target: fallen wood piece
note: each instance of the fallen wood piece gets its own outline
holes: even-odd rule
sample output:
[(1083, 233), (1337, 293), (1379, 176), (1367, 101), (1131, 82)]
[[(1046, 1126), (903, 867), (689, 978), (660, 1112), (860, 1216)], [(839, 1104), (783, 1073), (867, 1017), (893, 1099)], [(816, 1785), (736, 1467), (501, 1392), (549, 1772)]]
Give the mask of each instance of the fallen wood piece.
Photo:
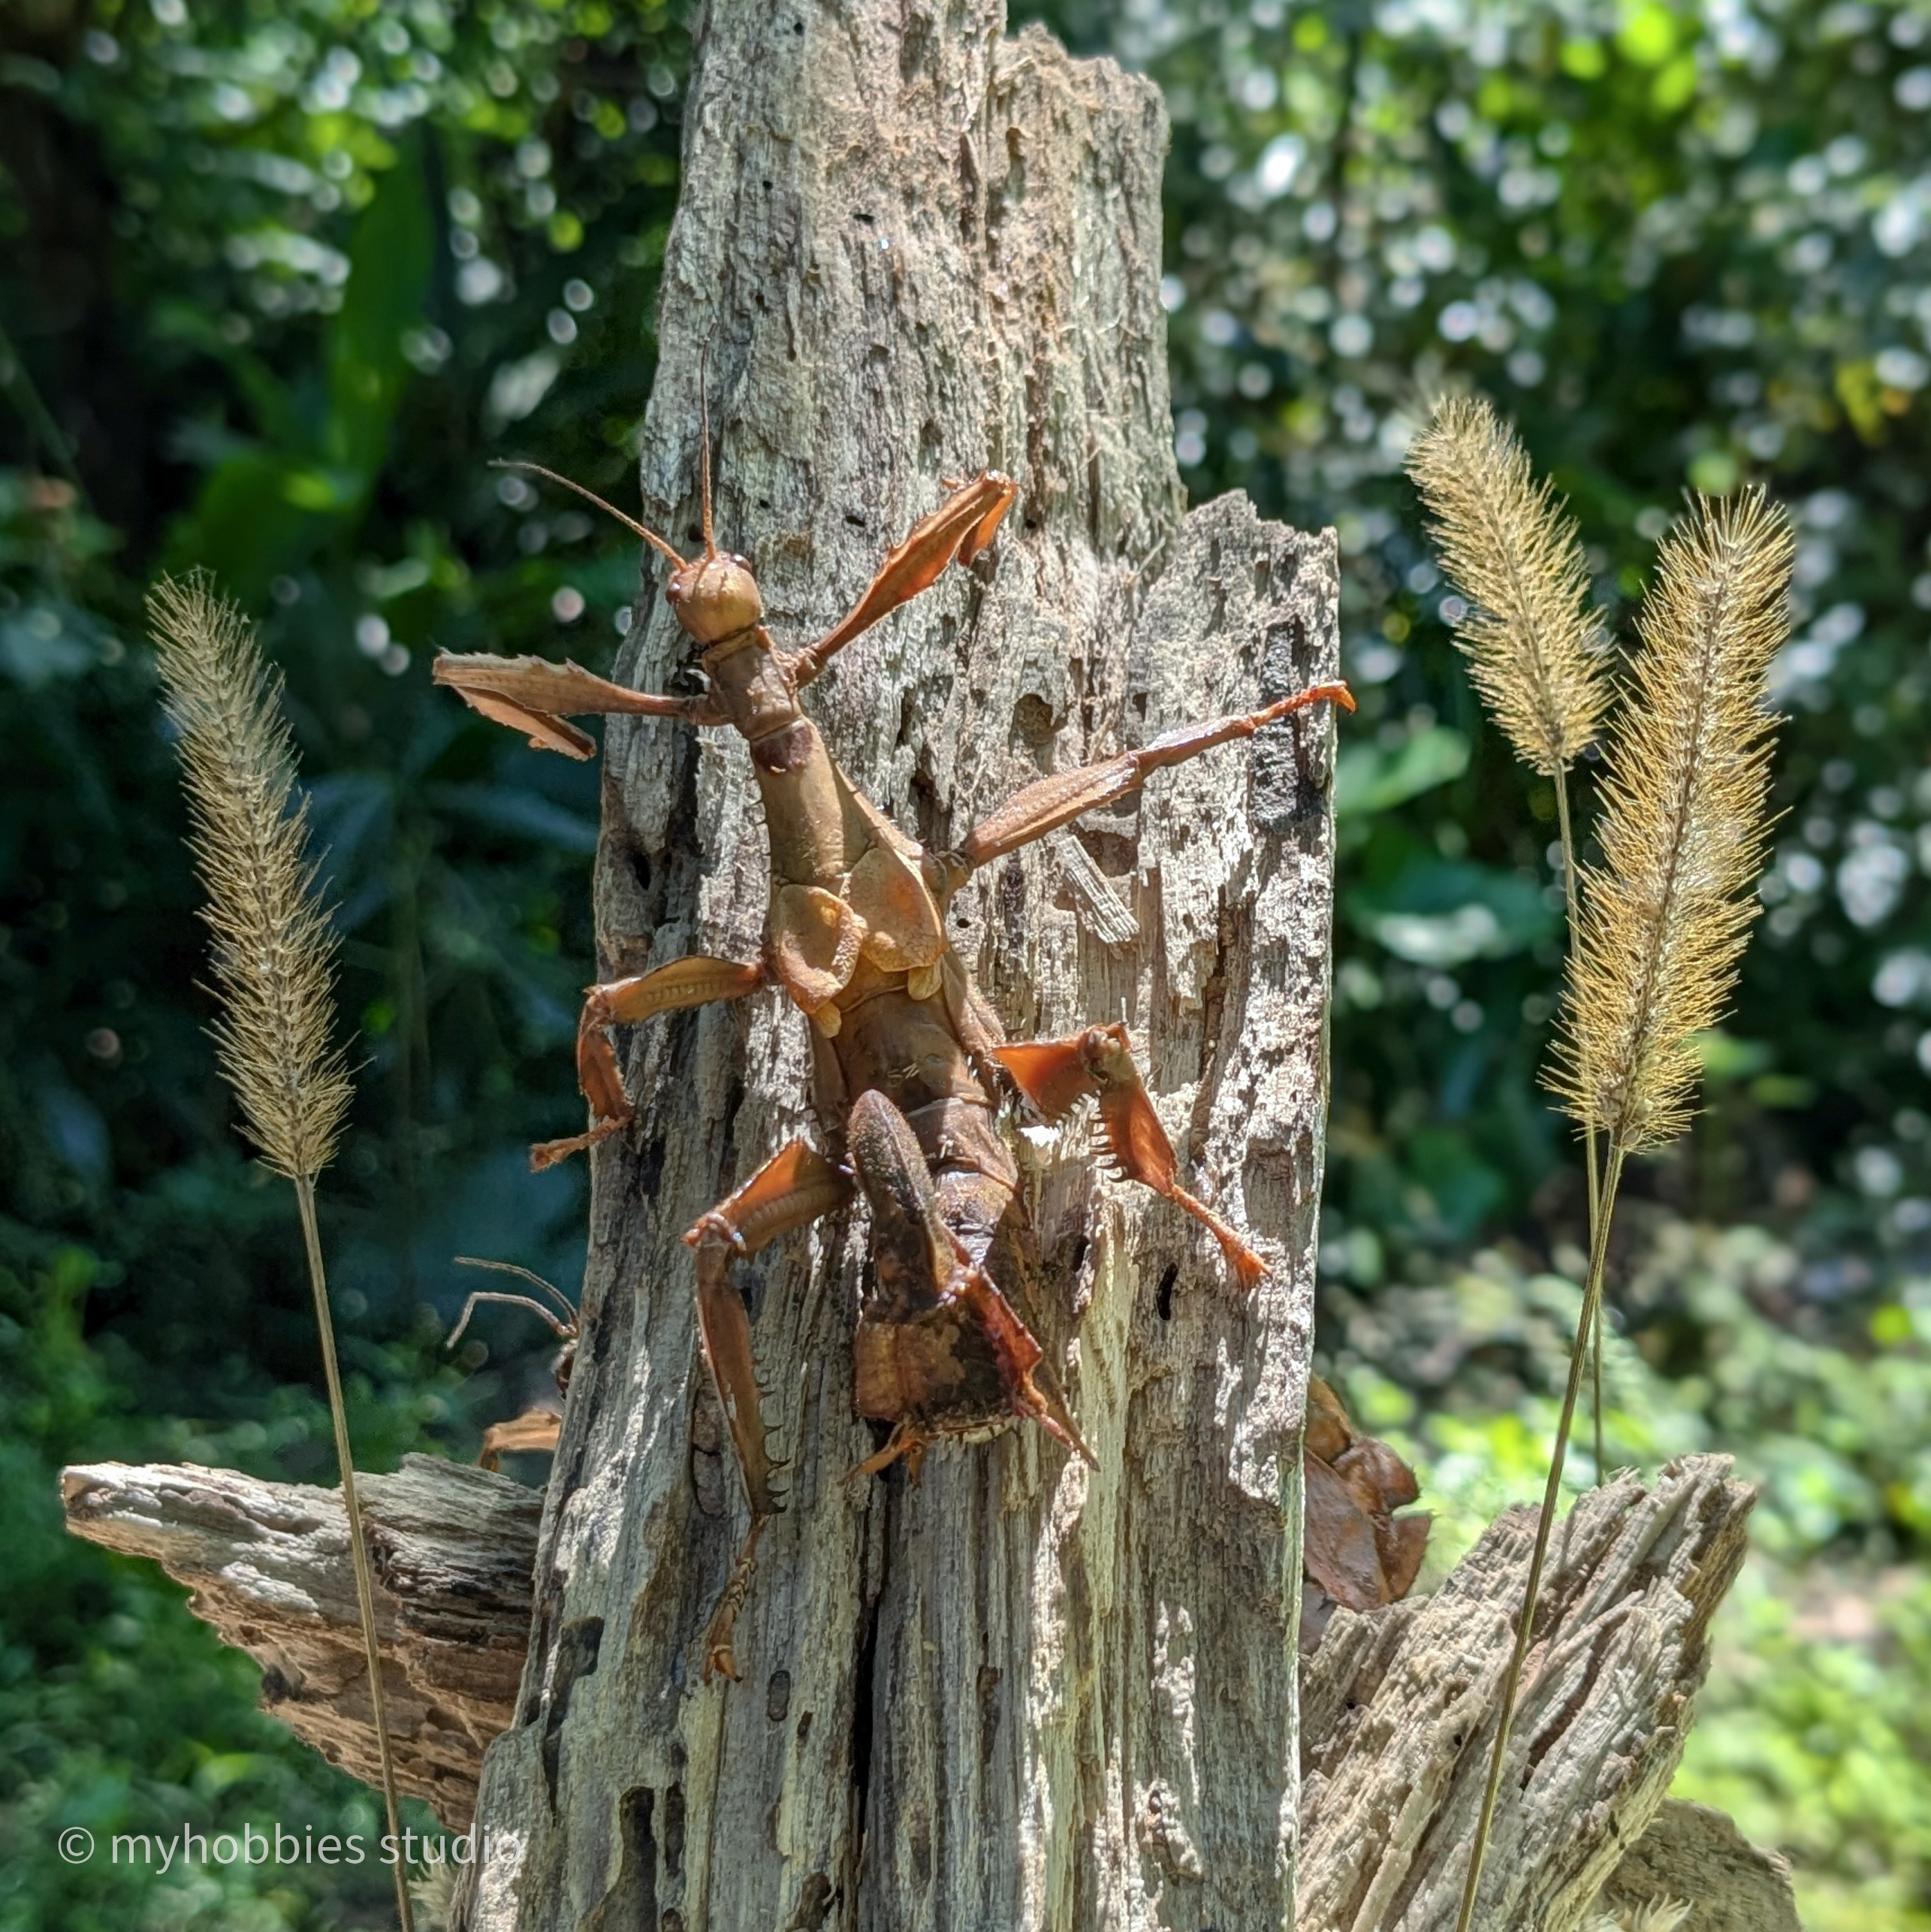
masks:
[[(379, 1777), (343, 1508), (339, 1490), (261, 1481), (235, 1471), (184, 1466), (135, 1467), (108, 1463), (63, 1470), (62, 1496), (69, 1529), (112, 1550), (151, 1559), (192, 1592), (189, 1607), (227, 1643), (249, 1653), (264, 1668), (262, 1707), (334, 1763), (372, 1786)], [(412, 1454), (394, 1475), (358, 1475), (373, 1568), (388, 1710), (400, 1786), (456, 1831), (471, 1822), (484, 1748), (511, 1722), (527, 1644), (541, 1494), (499, 1475)]]
[(1729, 1816), (1709, 1807), (1666, 1798), (1649, 1828), (1623, 1858), (1598, 1900), (1595, 1910), (1619, 1925), (1634, 1922), (1639, 1912), (1668, 1900), (1682, 1900), (1691, 1906), (1684, 1932), (1801, 1932), (1787, 1860), (1748, 1843)]
[[(1782, 1861), (1747, 1845), (1720, 1813), (1660, 1801), (1677, 1760), (1705, 1665), (1708, 1619), (1736, 1572), (1751, 1495), (1720, 1457), (1673, 1463), (1649, 1490), (1631, 1475), (1583, 1499), (1556, 1538), (1516, 1754), (1498, 1818), (1497, 1890), (1478, 1921), (1487, 1931), (1576, 1932), (1589, 1915), (1680, 1897), (1695, 1904), (1694, 1932), (1795, 1932)], [(1513, 1613), (1525, 1574), (1534, 1513), (1518, 1509), (1500, 1518), (1439, 1591), (1362, 1616), (1341, 1609), (1305, 1670), (1301, 1924), (1323, 1932), (1413, 1932), (1452, 1924)], [(193, 1592), (191, 1608), (264, 1666), (264, 1707), (352, 1774), (370, 1780), (376, 1767), (339, 1493), (197, 1467), (101, 1465), (62, 1472), (69, 1527), (110, 1549), (153, 1559)], [(484, 1746), (511, 1722), (529, 1630), (540, 1496), (469, 1466), (412, 1455), (397, 1475), (363, 1478), (378, 1578), (381, 1635), (404, 1786), (458, 1831), (469, 1823)]]
[[(1753, 1491), (1730, 1478), (1729, 1458), (1700, 1455), (1670, 1464), (1649, 1490), (1631, 1473), (1582, 1497), (1553, 1538), (1474, 1922), (1486, 1932), (1576, 1932), (1626, 1851), (1649, 1827), (1676, 1769), (1706, 1666), (1709, 1621), (1740, 1566)], [(1301, 1924), (1326, 1932), (1447, 1932), (1455, 1924), (1536, 1521), (1534, 1510), (1518, 1508), (1499, 1517), (1439, 1591), (1363, 1615), (1338, 1610), (1303, 1674)]]

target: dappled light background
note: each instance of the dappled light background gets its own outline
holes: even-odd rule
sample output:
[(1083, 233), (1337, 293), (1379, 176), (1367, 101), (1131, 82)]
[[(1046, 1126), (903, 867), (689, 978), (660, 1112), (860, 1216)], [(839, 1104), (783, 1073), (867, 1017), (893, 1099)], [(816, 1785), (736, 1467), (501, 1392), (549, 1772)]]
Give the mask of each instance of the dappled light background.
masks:
[[(480, 1429), (542, 1390), (552, 1342), (532, 1317), (495, 1309), (454, 1359), (440, 1345), (467, 1287), (459, 1252), (522, 1262), (575, 1294), (583, 1247), (581, 1172), (526, 1173), (523, 1145), (579, 1121), (569, 1056), (577, 990), (589, 977), (596, 771), (532, 752), (429, 690), (434, 648), (536, 651), (608, 669), (638, 578), (624, 533), (487, 463), (527, 455), (630, 504), (689, 49), (681, 14), (607, 0), (20, 1), (0, 24), (0, 1466), (17, 1523), (0, 1622), (0, 1926), (319, 1927), (379, 1921), (384, 1879), (303, 1867), (148, 1876), (59, 1862), (54, 1834), (375, 1816), (374, 1803), (253, 1713), (254, 1670), (202, 1633), (162, 1579), (62, 1535), (52, 1475), (68, 1460), (189, 1458), (324, 1480), (331, 1469), (292, 1209), (246, 1161), (212, 1064), (181, 815), (138, 609), (155, 569), (205, 562), (257, 615), (282, 665), (344, 937), (342, 996), (363, 1070), (345, 1155), (322, 1191), (363, 1462), (383, 1468), (409, 1447), (473, 1455)], [(1797, 1858), (1806, 1924), (1892, 1932), (1931, 1924), (1931, 13), (1855, 3), (1061, 2), (1039, 14), (1082, 52), (1109, 51), (1160, 80), (1174, 122), (1166, 274), (1181, 472), (1196, 499), (1243, 487), (1270, 513), (1341, 532), (1345, 666), (1362, 707), (1342, 728), (1335, 1069), (1319, 1352), (1359, 1417), (1412, 1456), (1439, 1511), (1435, 1574), (1498, 1507), (1538, 1491), (1579, 1289), (1580, 1169), (1540, 1088), (1561, 940), (1553, 797), (1485, 726), (1448, 638), (1457, 610), (1431, 562), (1401, 460), (1429, 400), (1447, 386), (1487, 392), (1573, 503), (1606, 615), (1621, 637), (1682, 491), (1765, 481), (1798, 523), (1798, 624), (1775, 673), (1786, 729), (1773, 860), (1735, 1015), (1704, 1043), (1709, 1108), (1682, 1148), (1634, 1171), (1611, 1273), (1610, 1459), (1724, 1448), (1764, 1487), (1754, 1544), (1679, 1786)]]

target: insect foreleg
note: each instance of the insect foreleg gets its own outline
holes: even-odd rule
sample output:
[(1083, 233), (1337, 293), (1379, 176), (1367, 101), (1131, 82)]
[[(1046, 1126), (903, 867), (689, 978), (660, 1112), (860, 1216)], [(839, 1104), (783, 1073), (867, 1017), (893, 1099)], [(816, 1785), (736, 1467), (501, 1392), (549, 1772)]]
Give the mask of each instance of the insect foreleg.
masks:
[(801, 688), (815, 678), (835, 653), (895, 608), (928, 588), (952, 563), (969, 563), (990, 542), (1016, 491), (1012, 481), (997, 471), (988, 470), (956, 488), (937, 509), (917, 523), (901, 543), (889, 554), (855, 606), (831, 632), (793, 657), (790, 663), (796, 687)]
[(459, 655), (445, 652), (432, 665), (433, 681), (454, 689), (472, 708), (493, 720), (526, 733), (533, 747), (554, 750), (582, 760), (594, 755), (595, 741), (565, 720), (570, 715), (623, 714), (668, 717), (700, 726), (725, 723), (708, 697), (683, 698), (632, 690), (596, 676), (577, 666), (526, 656), (511, 658), (484, 654)]

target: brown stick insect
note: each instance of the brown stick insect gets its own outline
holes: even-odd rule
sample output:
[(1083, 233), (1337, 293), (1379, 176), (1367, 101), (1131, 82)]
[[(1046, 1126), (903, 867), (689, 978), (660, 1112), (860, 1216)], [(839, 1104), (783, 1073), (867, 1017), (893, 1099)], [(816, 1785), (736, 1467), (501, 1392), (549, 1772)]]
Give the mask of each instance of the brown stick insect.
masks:
[(732, 1263), (864, 1194), (872, 1215), (873, 1277), (862, 1294), (854, 1343), (855, 1408), (890, 1433), (853, 1476), (873, 1475), (902, 1457), (915, 1476), (927, 1446), (943, 1438), (980, 1438), (1027, 1418), (1085, 1455), (1074, 1419), (1040, 1369), (1042, 1348), (999, 1285), (1003, 1244), (1018, 1220), (1018, 1168), (997, 1124), (1002, 1100), (1014, 1091), (1050, 1122), (1094, 1097), (1106, 1156), (1117, 1173), (1169, 1199), (1211, 1232), (1243, 1291), (1261, 1280), (1266, 1266), (1236, 1229), (1178, 1184), (1177, 1157), (1143, 1085), (1124, 1025), (1094, 1025), (1061, 1039), (1010, 1043), (946, 937), (948, 902), (974, 871), (1142, 786), (1150, 775), (1324, 702), (1353, 708), (1344, 684), (1321, 683), (1251, 713), (1181, 729), (1098, 763), (1037, 779), (943, 853), (928, 852), (892, 823), (845, 777), (798, 699), (838, 651), (990, 544), (1017, 493), (996, 469), (958, 483), (890, 554), (847, 616), (816, 641), (786, 652), (771, 638), (749, 561), (719, 551), (712, 530), (708, 424), (702, 436), (701, 554), (686, 560), (665, 538), (550, 471), (537, 472), (608, 509), (671, 566), (665, 592), (708, 688), (692, 698), (627, 690), (575, 666), (528, 657), (441, 656), (433, 673), (477, 710), (545, 747), (581, 759), (596, 747), (568, 717), (625, 714), (737, 731), (745, 741), (762, 796), (769, 841), (770, 901), (764, 948), (750, 961), (695, 956), (590, 988), (578, 1032), (578, 1076), (592, 1115), (586, 1132), (533, 1150), (539, 1168), (623, 1131), (633, 1120), (611, 1031), (665, 1012), (780, 988), (810, 1019), (814, 1103), (825, 1147), (795, 1138), (689, 1229), (700, 1336), (744, 1481), (751, 1520), (705, 1638), (705, 1676), (738, 1674), (732, 1639), (764, 1528), (777, 1510), (745, 1303), (732, 1281)]

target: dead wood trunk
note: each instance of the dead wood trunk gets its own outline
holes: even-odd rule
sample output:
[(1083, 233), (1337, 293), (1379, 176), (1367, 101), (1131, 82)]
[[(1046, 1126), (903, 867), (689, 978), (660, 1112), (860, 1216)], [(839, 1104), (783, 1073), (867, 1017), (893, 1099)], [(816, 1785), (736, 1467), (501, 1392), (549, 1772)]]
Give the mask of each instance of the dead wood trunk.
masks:
[[(1486, 1932), (1576, 1932), (1597, 1911), (1684, 1900), (1709, 1932), (1798, 1932), (1786, 1867), (1744, 1842), (1722, 1814), (1659, 1799), (1677, 1760), (1705, 1665), (1709, 1619), (1734, 1575), (1751, 1497), (1718, 1457), (1673, 1464), (1647, 1489), (1628, 1476), (1583, 1499), (1558, 1534), (1524, 1708), (1517, 1773), (1507, 1782), (1480, 1923)], [(1322, 1647), (1303, 1663), (1301, 1924), (1309, 1932), (1441, 1932), (1453, 1921), (1512, 1626), (1527, 1570), (1532, 1514), (1517, 1510), (1498, 1520), (1438, 1592), (1362, 1617), (1338, 1612)], [(234, 1472), (98, 1465), (64, 1472), (69, 1526), (107, 1547), (152, 1558), (192, 1589), (195, 1612), (264, 1664), (265, 1707), (358, 1776), (373, 1776), (374, 1756), (339, 1492), (260, 1481)], [(483, 1742), (513, 1722), (517, 1670), (529, 1633), (526, 1579), (536, 1553), (536, 1497), (505, 1478), (413, 1457), (398, 1475), (365, 1479), (389, 1692), (405, 1783), (456, 1831), (466, 1828)], [(1177, 1879), (1199, 1876), (1197, 1853), (1163, 1789), (1140, 1819), (1140, 1846)], [(1195, 1932), (1194, 1892), (1174, 1882), (1142, 1922)]]
[[(1030, 1149), (1027, 1192), (1048, 1263), (1030, 1308), (1100, 1463), (1091, 1472), (1033, 1431), (931, 1455), (922, 1485), (841, 1479), (874, 1445), (852, 1413), (849, 1339), (865, 1240), (855, 1215), (779, 1245), (744, 1271), (792, 1504), (769, 1534), (737, 1645), (744, 1683), (701, 1688), (698, 1642), (742, 1526), (743, 1502), (696, 1350), (683, 1228), (808, 1119), (803, 1025), (776, 999), (674, 1017), (626, 1043), (638, 1124), (596, 1155), (582, 1342), (541, 1529), (473, 1472), (370, 1479), (412, 1787), (460, 1821), (478, 1737), (500, 1722), (474, 1804), (492, 1849), (456, 1909), (468, 1932), (798, 1928), (1271, 1928), (1290, 1922), (1298, 1831), (1306, 1829), (1305, 1925), (1419, 1932), (1451, 1909), (1524, 1535), (1506, 1521), (1434, 1602), (1338, 1622), (1311, 1674), (1310, 1734), (1296, 1725), (1299, 1475), (1321, 1149), (1331, 859), (1328, 721), (1317, 718), (1160, 777), (1143, 798), (1000, 865), (961, 897), (955, 941), (1015, 1036), (1126, 1016), (1191, 1182), (1258, 1238), (1275, 1266), (1258, 1294), (1238, 1297), (1190, 1223), (1094, 1176), (1077, 1146)], [(854, 781), (936, 849), (1025, 780), (1333, 675), (1337, 655), (1334, 546), (1260, 521), (1239, 497), (1181, 515), (1158, 297), (1163, 113), (1151, 87), (1029, 32), (1006, 43), (997, 0), (928, 13), (916, 0), (715, 1), (701, 28), (642, 468), (647, 513), (675, 536), (693, 535), (699, 348), (708, 343), (723, 539), (755, 557), (774, 629), (795, 641), (828, 624), (952, 470), (1003, 467), (1020, 489), (994, 554), (852, 647), (810, 702)], [(1649, 1498), (1625, 1484), (1586, 1504), (1558, 1550), (1546, 1654), (1497, 1843), (1495, 1926), (1567, 1928), (1667, 1782), (1747, 1506), (1718, 1468), (1689, 1465)], [(270, 1661), (290, 1722), (361, 1769), (367, 1725), (343, 1659), (339, 1507), (208, 1472), (69, 1472), (76, 1528), (168, 1562), (225, 1635)], [(756, 952), (765, 913), (765, 844), (741, 745), (622, 718), (608, 727), (596, 905), (605, 966)], [(684, 654), (649, 578), (618, 675), (651, 689), (675, 686)], [(463, 1499), (440, 1524), (411, 1487), (448, 1483)], [(513, 1701), (504, 1632), (528, 1638)], [(1681, 1847), (1629, 1881), (1650, 1897)]]
[[(186, 1465), (139, 1468), (101, 1463), (62, 1470), (62, 1499), (69, 1530), (111, 1550), (153, 1560), (191, 1591), (190, 1607), (225, 1643), (249, 1653), (263, 1668), (262, 1707), (333, 1763), (373, 1786), (381, 1781), (345, 1514), (339, 1490), (264, 1481), (238, 1472)], [(398, 1780), (406, 1795), (423, 1799), (453, 1831), (469, 1824), (484, 1749), (510, 1722), (527, 1650), (540, 1496), (501, 1475), (414, 1454), (395, 1475), (358, 1474), (370, 1553), (387, 1711)]]
[[(955, 943), (1015, 1037), (1127, 1017), (1194, 1184), (1259, 1236), (1278, 1264), (1264, 1288), (1242, 1298), (1189, 1223), (1094, 1177), (1079, 1146), (1037, 1157), (1028, 1185), (1050, 1263), (1033, 1309), (1100, 1466), (1091, 1473), (1034, 1430), (931, 1456), (922, 1481), (843, 1481), (874, 1441), (852, 1411), (849, 1342), (864, 1239), (855, 1215), (786, 1241), (746, 1269), (777, 1442), (792, 1462), (792, 1507), (767, 1536), (737, 1647), (743, 1685), (700, 1688), (697, 1643), (745, 1519), (695, 1349), (685, 1227), (810, 1118), (803, 1025), (774, 997), (659, 1022), (626, 1046), (638, 1125), (597, 1156), (584, 1329), (537, 1561), (535, 1634), (517, 1722), (489, 1755), (477, 1815), (500, 1846), (463, 1921), (473, 1928), (1119, 1927), (1151, 1919), (1253, 1929), (1281, 1924), (1295, 1810), (1293, 1554), (1281, 1479), (1296, 1468), (1320, 1161), (1329, 898), (1329, 723), (1323, 717), (1160, 778), (1143, 801), (992, 868), (958, 903)], [(662, 279), (662, 356), (642, 445), (646, 515), (677, 538), (695, 533), (699, 352), (708, 343), (721, 540), (754, 558), (775, 633), (801, 641), (833, 620), (951, 472), (1001, 467), (1020, 493), (993, 554), (851, 647), (808, 703), (855, 783), (937, 849), (1025, 779), (1290, 690), (1336, 669), (1335, 552), (1225, 499), (1184, 518), (1172, 454), (1159, 277), (1163, 115), (1154, 89), (1104, 62), (1076, 62), (1036, 29), (1006, 43), (997, 0), (931, 11), (915, 0), (715, 0), (702, 23), (687, 104), (684, 186)], [(596, 906), (606, 958), (754, 957), (765, 914), (765, 841), (742, 744), (620, 719), (608, 729)], [(662, 690), (685, 658), (651, 566), (618, 675)]]

